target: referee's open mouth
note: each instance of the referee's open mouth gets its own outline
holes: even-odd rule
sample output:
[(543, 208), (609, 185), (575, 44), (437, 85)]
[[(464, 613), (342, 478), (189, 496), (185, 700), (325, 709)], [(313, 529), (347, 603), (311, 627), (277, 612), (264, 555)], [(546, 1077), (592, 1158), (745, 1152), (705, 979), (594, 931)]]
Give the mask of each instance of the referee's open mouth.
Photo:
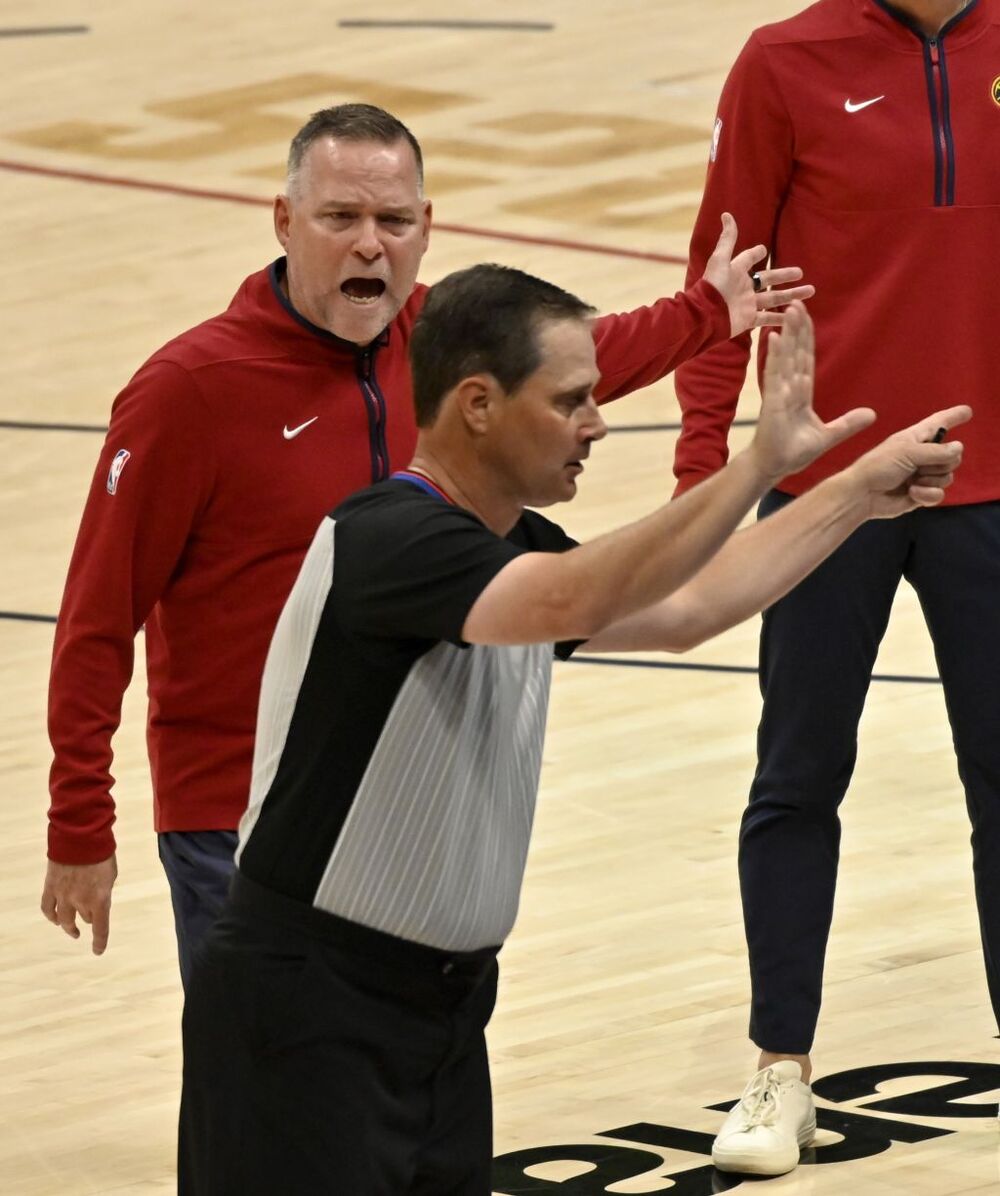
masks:
[(367, 305), (376, 303), (386, 291), (386, 285), (384, 280), (376, 278), (353, 277), (348, 279), (341, 284), (341, 291), (351, 302), (361, 305)]

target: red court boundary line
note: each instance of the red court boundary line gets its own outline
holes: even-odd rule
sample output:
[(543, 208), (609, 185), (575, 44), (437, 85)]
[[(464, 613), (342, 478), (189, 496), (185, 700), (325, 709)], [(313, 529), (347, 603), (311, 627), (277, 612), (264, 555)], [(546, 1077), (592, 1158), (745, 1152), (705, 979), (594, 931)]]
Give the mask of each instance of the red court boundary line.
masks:
[[(17, 172), (92, 184), (136, 189), (187, 198), (204, 199), (255, 206), (271, 206), (271, 200), (235, 192), (212, 190), (74, 170), (48, 167), (10, 160), (0, 159), (0, 169)], [(548, 238), (450, 223), (434, 223), (434, 231), (603, 255), (627, 259), (682, 266), (687, 266), (687, 259), (674, 255), (624, 249), (605, 245), (555, 238)]]

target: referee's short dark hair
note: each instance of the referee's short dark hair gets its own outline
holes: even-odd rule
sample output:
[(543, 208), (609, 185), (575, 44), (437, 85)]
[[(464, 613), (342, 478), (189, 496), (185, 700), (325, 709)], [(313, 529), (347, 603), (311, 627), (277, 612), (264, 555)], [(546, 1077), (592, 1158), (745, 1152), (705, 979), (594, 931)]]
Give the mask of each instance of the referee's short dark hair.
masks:
[(288, 155), (287, 170), (289, 191), (295, 187), (306, 151), (316, 141), (324, 137), (340, 140), (360, 142), (368, 141), (393, 146), (401, 140), (407, 142), (412, 149), (416, 160), (418, 183), (422, 193), (423, 183), (423, 160), (420, 146), (415, 136), (399, 119), (380, 107), (364, 103), (344, 103), (315, 112), (292, 140)]
[(494, 377), (506, 393), (511, 394), (541, 365), (542, 357), (538, 342), (539, 327), (548, 320), (587, 319), (595, 314), (595, 309), (561, 288), (516, 269), (493, 264), (481, 264), (450, 274), (431, 288), (414, 328), (409, 348), (417, 427), (432, 425), (445, 395), (464, 378), (483, 372)]

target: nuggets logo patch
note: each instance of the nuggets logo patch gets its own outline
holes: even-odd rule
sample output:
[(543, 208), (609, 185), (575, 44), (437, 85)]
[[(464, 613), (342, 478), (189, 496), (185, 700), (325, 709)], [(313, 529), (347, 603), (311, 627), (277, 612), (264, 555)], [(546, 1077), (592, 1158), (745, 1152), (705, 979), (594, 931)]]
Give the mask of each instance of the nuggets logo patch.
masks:
[(711, 163), (716, 161), (723, 124), (721, 118), (717, 118), (714, 126), (710, 154)]
[(992, 82), (991, 91), (992, 97), (995, 103), (1000, 107), (1000, 75)]
[(111, 495), (116, 494), (120, 478), (123, 470), (127, 462), (130, 458), (131, 454), (128, 449), (120, 449), (115, 455), (111, 464), (106, 484), (107, 492)]

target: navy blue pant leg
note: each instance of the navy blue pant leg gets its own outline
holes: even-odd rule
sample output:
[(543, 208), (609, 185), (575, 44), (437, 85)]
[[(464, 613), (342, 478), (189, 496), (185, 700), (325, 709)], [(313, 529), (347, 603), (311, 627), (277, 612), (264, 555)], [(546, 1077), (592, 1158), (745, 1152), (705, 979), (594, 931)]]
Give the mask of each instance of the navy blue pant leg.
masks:
[[(781, 1053), (807, 1053), (811, 1049), (821, 1001), (824, 958), (831, 923), (839, 857), (840, 831), (838, 808), (848, 786), (856, 759), (858, 726), (877, 653), (908, 553), (911, 515), (895, 521), (874, 521), (861, 527), (808, 578), (764, 614), (760, 656), (760, 680), (764, 706), (758, 731), (758, 765), (740, 830), (739, 871), (752, 984), (750, 1038), (763, 1049)], [(763, 518), (790, 500), (776, 492), (765, 497), (759, 512)]]
[(182, 986), (187, 989), (195, 951), (209, 929), (218, 919), (227, 896), (234, 867), (234, 855), (238, 841), (237, 832), (225, 830), (209, 831), (180, 831), (164, 832), (158, 835), (158, 851), (169, 884), (174, 915)]
[(1000, 1025), (1000, 503), (990, 503), (920, 512), (920, 530), (907, 574), (918, 593), (933, 640), (971, 822), (974, 878), (989, 991), (995, 1015)]

